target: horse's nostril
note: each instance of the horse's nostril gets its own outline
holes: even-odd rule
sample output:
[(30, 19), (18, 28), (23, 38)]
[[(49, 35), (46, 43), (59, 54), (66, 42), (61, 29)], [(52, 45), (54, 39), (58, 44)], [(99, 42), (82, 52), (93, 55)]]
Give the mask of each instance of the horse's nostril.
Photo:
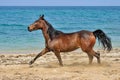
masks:
[(29, 26), (28, 29), (29, 31)]
[(30, 28), (28, 26), (28, 31), (30, 31), (31, 32)]

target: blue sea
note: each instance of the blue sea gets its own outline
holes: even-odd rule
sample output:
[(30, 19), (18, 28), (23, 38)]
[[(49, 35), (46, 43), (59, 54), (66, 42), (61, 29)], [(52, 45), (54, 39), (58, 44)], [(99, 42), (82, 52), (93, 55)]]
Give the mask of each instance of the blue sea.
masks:
[(67, 7), (59, 7), (51, 6), (44, 7), (46, 6), (40, 7), (34, 7), (30, 6), (28, 7), (20, 6), (22, 7), (12, 6), (1, 6), (0, 9), (0, 53), (35, 53), (41, 51), (44, 47), (44, 39), (41, 31), (40, 30), (32, 32), (28, 32), (27, 27), (31, 24), (36, 20), (38, 19), (40, 15), (44, 14), (45, 15), (45, 19), (53, 25), (53, 27), (57, 29), (67, 33), (76, 31), (83, 30), (95, 31), (96, 29), (100, 29), (104, 31), (111, 39), (112, 40), (113, 48), (120, 48), (120, 7), (110, 7), (112, 6), (106, 7), (96, 7), (98, 6), (90, 7), (91, 6), (81, 7), (82, 6), (75, 7), (71, 6)]

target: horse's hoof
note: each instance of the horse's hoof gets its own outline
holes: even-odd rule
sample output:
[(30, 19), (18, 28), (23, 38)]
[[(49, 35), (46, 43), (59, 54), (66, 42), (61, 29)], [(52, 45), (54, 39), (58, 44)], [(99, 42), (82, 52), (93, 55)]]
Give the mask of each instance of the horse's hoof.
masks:
[(98, 62), (99, 65), (101, 65), (101, 62)]
[(60, 64), (61, 67), (63, 67), (63, 64)]
[(33, 60), (29, 62), (29, 65), (32, 65), (34, 61)]
[(92, 65), (92, 63), (87, 64), (90, 65)]

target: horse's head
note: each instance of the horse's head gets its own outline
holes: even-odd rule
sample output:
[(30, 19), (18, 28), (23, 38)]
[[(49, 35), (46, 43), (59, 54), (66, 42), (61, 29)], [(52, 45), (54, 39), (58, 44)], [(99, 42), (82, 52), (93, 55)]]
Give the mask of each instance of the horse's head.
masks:
[(43, 16), (39, 16), (41, 17), (28, 27), (28, 31), (30, 31), (30, 32), (35, 30), (42, 29), (43, 29), (44, 25), (45, 27), (44, 20), (44, 15), (41, 15)]

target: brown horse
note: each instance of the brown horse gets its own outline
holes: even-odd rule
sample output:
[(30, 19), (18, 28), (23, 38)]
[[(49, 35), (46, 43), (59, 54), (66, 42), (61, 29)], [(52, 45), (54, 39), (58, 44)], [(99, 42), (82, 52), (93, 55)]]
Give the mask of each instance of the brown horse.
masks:
[(89, 64), (91, 64), (93, 59), (93, 55), (94, 56), (97, 58), (97, 62), (100, 63), (100, 53), (95, 52), (93, 49), (94, 45), (96, 41), (96, 38), (98, 38), (98, 40), (102, 43), (103, 47), (109, 51), (112, 49), (111, 41), (109, 37), (107, 37), (105, 33), (101, 30), (97, 30), (93, 32), (92, 32), (85, 30), (80, 31), (72, 33), (64, 33), (53, 28), (53, 26), (44, 19), (44, 15), (41, 16), (41, 17), (28, 27), (28, 31), (31, 31), (29, 32), (40, 29), (40, 31), (41, 29), (45, 39), (45, 48), (32, 60), (31, 60), (29, 64), (32, 65), (30, 64), (34, 63), (37, 58), (47, 53), (48, 52), (52, 51), (56, 55), (57, 59), (58, 57), (59, 63), (62, 67), (63, 65), (61, 57), (60, 52), (67, 52), (72, 51), (76, 49), (81, 48), (82, 50), (83, 51), (87, 53), (89, 58)]

